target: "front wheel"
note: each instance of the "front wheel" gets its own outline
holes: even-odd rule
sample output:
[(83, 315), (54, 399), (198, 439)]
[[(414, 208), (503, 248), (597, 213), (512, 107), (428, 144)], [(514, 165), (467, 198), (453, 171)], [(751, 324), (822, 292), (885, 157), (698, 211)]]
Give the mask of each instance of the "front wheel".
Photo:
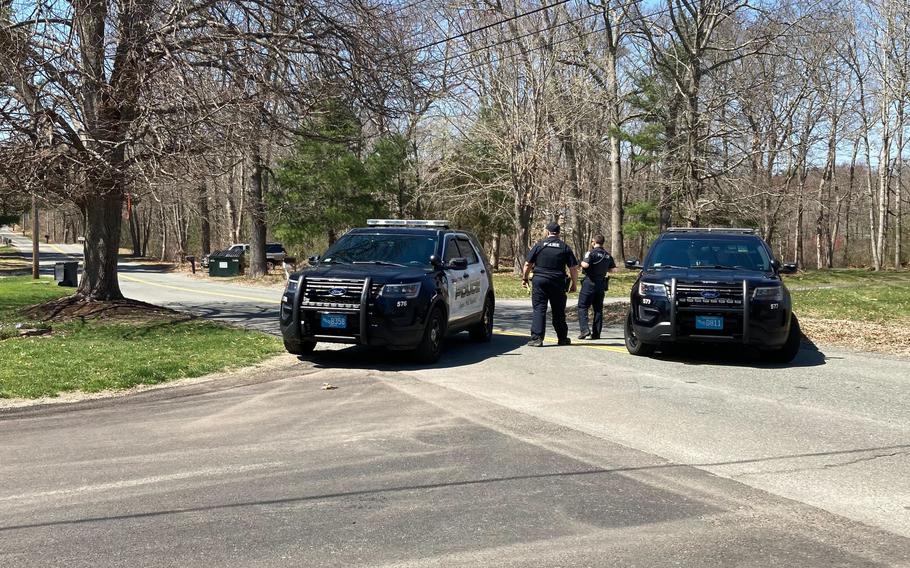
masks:
[(440, 356), (444, 334), (444, 320), (442, 311), (436, 307), (431, 313), (428, 318), (423, 338), (414, 353), (416, 358), (420, 363), (431, 364), (437, 362)]
[(656, 349), (655, 345), (642, 342), (635, 334), (632, 324), (632, 314), (630, 310), (627, 316), (624, 328), (624, 335), (625, 345), (629, 353), (636, 356), (649, 356), (653, 354)]
[(316, 342), (311, 341), (307, 342), (290, 342), (286, 340), (284, 342), (285, 349), (291, 354), (299, 356), (310, 354), (313, 352), (316, 346)]
[(469, 330), (470, 337), (473, 341), (480, 342), (487, 342), (491, 341), (493, 334), (493, 325), (494, 303), (492, 298), (488, 297), (485, 302), (481, 319), (478, 323), (473, 325)]
[(801, 329), (797, 318), (795, 314), (791, 314), (790, 330), (785, 343), (781, 348), (774, 350), (762, 352), (762, 357), (766, 362), (774, 364), (785, 364), (789, 363), (795, 358), (799, 351), (801, 342)]

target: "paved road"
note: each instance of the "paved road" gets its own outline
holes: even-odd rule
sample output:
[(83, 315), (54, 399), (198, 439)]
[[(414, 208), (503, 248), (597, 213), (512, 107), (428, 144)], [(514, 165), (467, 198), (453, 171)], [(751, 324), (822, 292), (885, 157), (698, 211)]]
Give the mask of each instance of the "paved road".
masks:
[[(502, 332), (481, 348), (454, 337), (439, 365), (419, 369), (396, 356), (355, 348), (320, 351), (310, 363), (284, 358), (259, 374), (57, 409), (0, 413), (0, 565), (114, 565), (602, 565), (607, 558), (617, 565), (818, 566), (910, 565), (910, 365), (907, 360), (806, 346), (792, 367), (761, 366), (746, 354), (701, 352), (642, 360), (625, 354), (617, 329), (595, 345), (533, 349), (522, 346), (528, 310), (520, 303), (503, 304), (496, 321)], [(139, 267), (125, 267), (123, 289), (130, 296), (270, 329), (274, 325), (275, 291), (218, 285)], [(319, 390), (324, 381), (339, 389)]]

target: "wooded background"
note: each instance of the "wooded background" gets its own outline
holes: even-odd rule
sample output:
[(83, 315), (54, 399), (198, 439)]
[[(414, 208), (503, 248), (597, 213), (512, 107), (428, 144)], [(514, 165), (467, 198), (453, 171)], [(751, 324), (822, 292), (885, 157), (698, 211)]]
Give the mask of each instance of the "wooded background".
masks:
[(42, 210), (42, 232), (61, 242), (86, 237), (86, 274), (79, 292), (88, 299), (117, 298), (116, 251), (123, 245), (139, 255), (175, 259), (249, 241), (252, 273), (265, 271), (264, 242), (278, 239), (299, 256), (317, 253), (346, 230), (370, 217), (444, 218), (479, 235), (495, 263), (516, 268), (547, 220), (561, 221), (566, 240), (582, 251), (593, 233), (604, 233), (615, 257), (641, 256), (651, 238), (668, 225), (756, 227), (782, 260), (813, 268), (859, 265), (900, 268), (906, 258), (907, 115), (910, 92), (910, 0), (798, 1), (713, 0), (508, 2), (244, 0), (54, 0), (0, 2), (0, 213), (25, 212), (34, 193)]

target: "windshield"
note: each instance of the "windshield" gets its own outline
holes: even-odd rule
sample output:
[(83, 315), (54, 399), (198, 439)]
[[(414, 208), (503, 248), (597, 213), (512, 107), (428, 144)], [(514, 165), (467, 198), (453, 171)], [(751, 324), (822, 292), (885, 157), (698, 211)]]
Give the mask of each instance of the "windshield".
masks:
[(645, 269), (678, 268), (728, 269), (749, 270), (767, 272), (771, 270), (770, 266), (771, 258), (759, 239), (749, 239), (670, 239), (658, 241), (648, 255)]
[(350, 234), (343, 237), (327, 250), (320, 262), (327, 263), (370, 263), (426, 267), (430, 267), (430, 256), (436, 253), (436, 238), (416, 235), (406, 235), (384, 234), (380, 235), (358, 234)]

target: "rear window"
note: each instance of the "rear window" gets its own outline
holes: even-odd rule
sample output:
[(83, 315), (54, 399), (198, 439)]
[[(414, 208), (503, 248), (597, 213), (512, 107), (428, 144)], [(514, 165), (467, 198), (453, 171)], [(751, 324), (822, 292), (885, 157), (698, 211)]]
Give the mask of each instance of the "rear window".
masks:
[(269, 244), (266, 248), (266, 252), (269, 253), (278, 253), (285, 252), (283, 246), (280, 244)]

